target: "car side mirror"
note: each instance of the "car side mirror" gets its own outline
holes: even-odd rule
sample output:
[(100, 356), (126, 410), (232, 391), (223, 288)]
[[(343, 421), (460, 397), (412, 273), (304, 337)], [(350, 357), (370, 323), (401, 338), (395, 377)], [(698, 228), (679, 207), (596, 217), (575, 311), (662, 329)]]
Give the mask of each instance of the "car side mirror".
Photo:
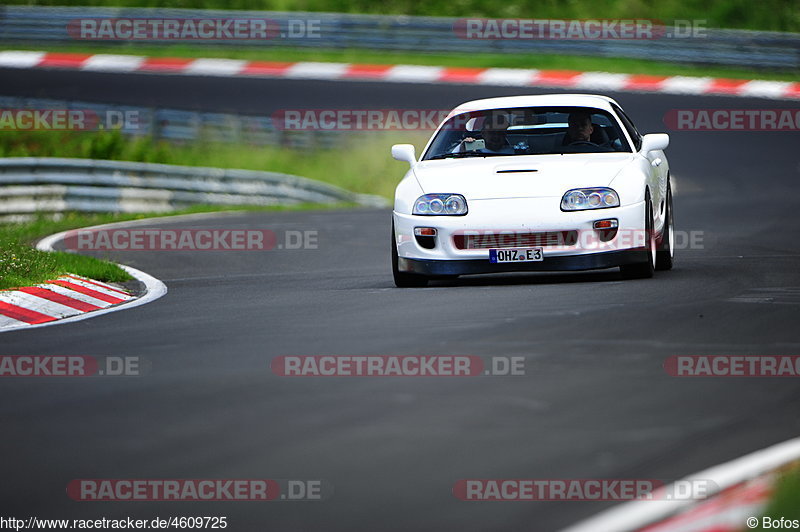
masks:
[(399, 161), (406, 161), (412, 166), (416, 163), (415, 148), (412, 144), (394, 144), (391, 149), (391, 153), (393, 158)]
[(641, 152), (646, 155), (648, 153), (652, 151), (663, 150), (667, 148), (670, 140), (668, 134), (662, 133), (656, 134), (647, 134), (642, 137)]

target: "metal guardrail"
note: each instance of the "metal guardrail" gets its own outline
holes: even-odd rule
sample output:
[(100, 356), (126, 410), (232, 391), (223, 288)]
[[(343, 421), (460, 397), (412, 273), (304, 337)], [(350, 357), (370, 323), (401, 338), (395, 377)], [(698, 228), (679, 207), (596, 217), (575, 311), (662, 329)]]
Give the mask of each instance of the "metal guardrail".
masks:
[(280, 173), (243, 170), (85, 159), (49, 158), (0, 158), (0, 217), (72, 211), (93, 212), (167, 212), (199, 204), (234, 206), (251, 205), (288, 205), (304, 203), (328, 204), (346, 202), (369, 206), (386, 206), (386, 200), (380, 197), (352, 193), (337, 187), (314, 180)]
[(301, 149), (332, 148), (343, 145), (351, 135), (338, 131), (305, 130), (291, 131), (275, 127), (271, 117), (152, 108), (35, 98), (0, 96), (0, 109), (31, 109), (44, 110), (48, 109), (93, 111), (102, 116), (112, 113), (118, 116), (132, 112), (136, 118), (134, 125), (121, 120), (118, 128), (124, 135), (150, 137), (156, 140), (179, 141), (191, 141), (200, 140), (214, 142), (282, 146)]
[[(288, 28), (291, 21), (311, 21), (318, 30), (309, 35), (261, 40), (218, 40), (192, 41), (197, 44), (274, 47), (287, 46), (344, 49), (348, 48), (432, 52), (563, 54), (631, 58), (689, 63), (791, 69), (800, 68), (800, 34), (760, 31), (704, 29), (704, 38), (664, 38), (652, 40), (564, 40), (530, 39), (488, 40), (461, 38), (453, 28), (458, 19), (441, 17), (384, 16), (320, 13), (235, 11), (143, 8), (56, 7), (5, 6), (0, 9), (0, 42), (43, 45), (76, 42), (67, 31), (68, 22), (81, 18), (263, 18), (272, 20), (282, 29)], [(157, 41), (125, 41), (129, 43), (152, 44)], [(160, 41), (165, 44), (175, 41)]]

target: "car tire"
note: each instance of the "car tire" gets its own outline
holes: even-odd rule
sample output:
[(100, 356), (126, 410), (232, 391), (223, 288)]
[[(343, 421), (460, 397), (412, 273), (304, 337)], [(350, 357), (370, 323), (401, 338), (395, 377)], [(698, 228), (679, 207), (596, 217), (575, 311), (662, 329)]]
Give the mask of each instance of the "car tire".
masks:
[(656, 256), (656, 270), (671, 270), (673, 266), (674, 256), (674, 232), (673, 209), (671, 186), (668, 183), (667, 192), (665, 222), (665, 226), (662, 237)]
[(393, 278), (395, 286), (399, 288), (419, 288), (427, 286), (429, 279), (425, 275), (413, 274), (405, 272), (400, 272), (398, 268), (398, 256), (396, 242), (395, 229), (393, 224), (392, 226), (391, 245)]
[(657, 251), (653, 223), (653, 208), (649, 193), (647, 191), (645, 201), (645, 233), (647, 241), (647, 260), (641, 263), (625, 265), (620, 266), (620, 270), (624, 279), (642, 279), (654, 277), (656, 255)]

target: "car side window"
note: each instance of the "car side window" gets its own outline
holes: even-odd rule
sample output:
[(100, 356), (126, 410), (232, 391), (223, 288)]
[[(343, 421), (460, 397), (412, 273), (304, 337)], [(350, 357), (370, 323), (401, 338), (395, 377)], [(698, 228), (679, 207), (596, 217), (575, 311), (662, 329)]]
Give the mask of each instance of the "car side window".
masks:
[(642, 139), (629, 117), (616, 105), (612, 104), (612, 107), (619, 117), (622, 123), (635, 145), (637, 152), (641, 147)]

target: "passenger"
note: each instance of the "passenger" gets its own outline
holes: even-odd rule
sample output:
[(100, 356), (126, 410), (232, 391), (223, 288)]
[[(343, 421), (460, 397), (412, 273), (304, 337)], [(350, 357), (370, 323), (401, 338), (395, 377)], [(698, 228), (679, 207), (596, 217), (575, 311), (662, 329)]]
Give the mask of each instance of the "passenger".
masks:
[[(498, 114), (485, 117), (481, 130), (481, 136), (484, 141), (484, 147), (475, 149), (475, 153), (502, 154), (515, 155), (514, 149), (508, 141), (506, 132), (510, 124), (507, 116), (503, 114)], [(474, 142), (478, 140), (473, 137), (465, 137), (457, 149), (458, 152), (473, 151), (466, 148), (466, 144)]]

